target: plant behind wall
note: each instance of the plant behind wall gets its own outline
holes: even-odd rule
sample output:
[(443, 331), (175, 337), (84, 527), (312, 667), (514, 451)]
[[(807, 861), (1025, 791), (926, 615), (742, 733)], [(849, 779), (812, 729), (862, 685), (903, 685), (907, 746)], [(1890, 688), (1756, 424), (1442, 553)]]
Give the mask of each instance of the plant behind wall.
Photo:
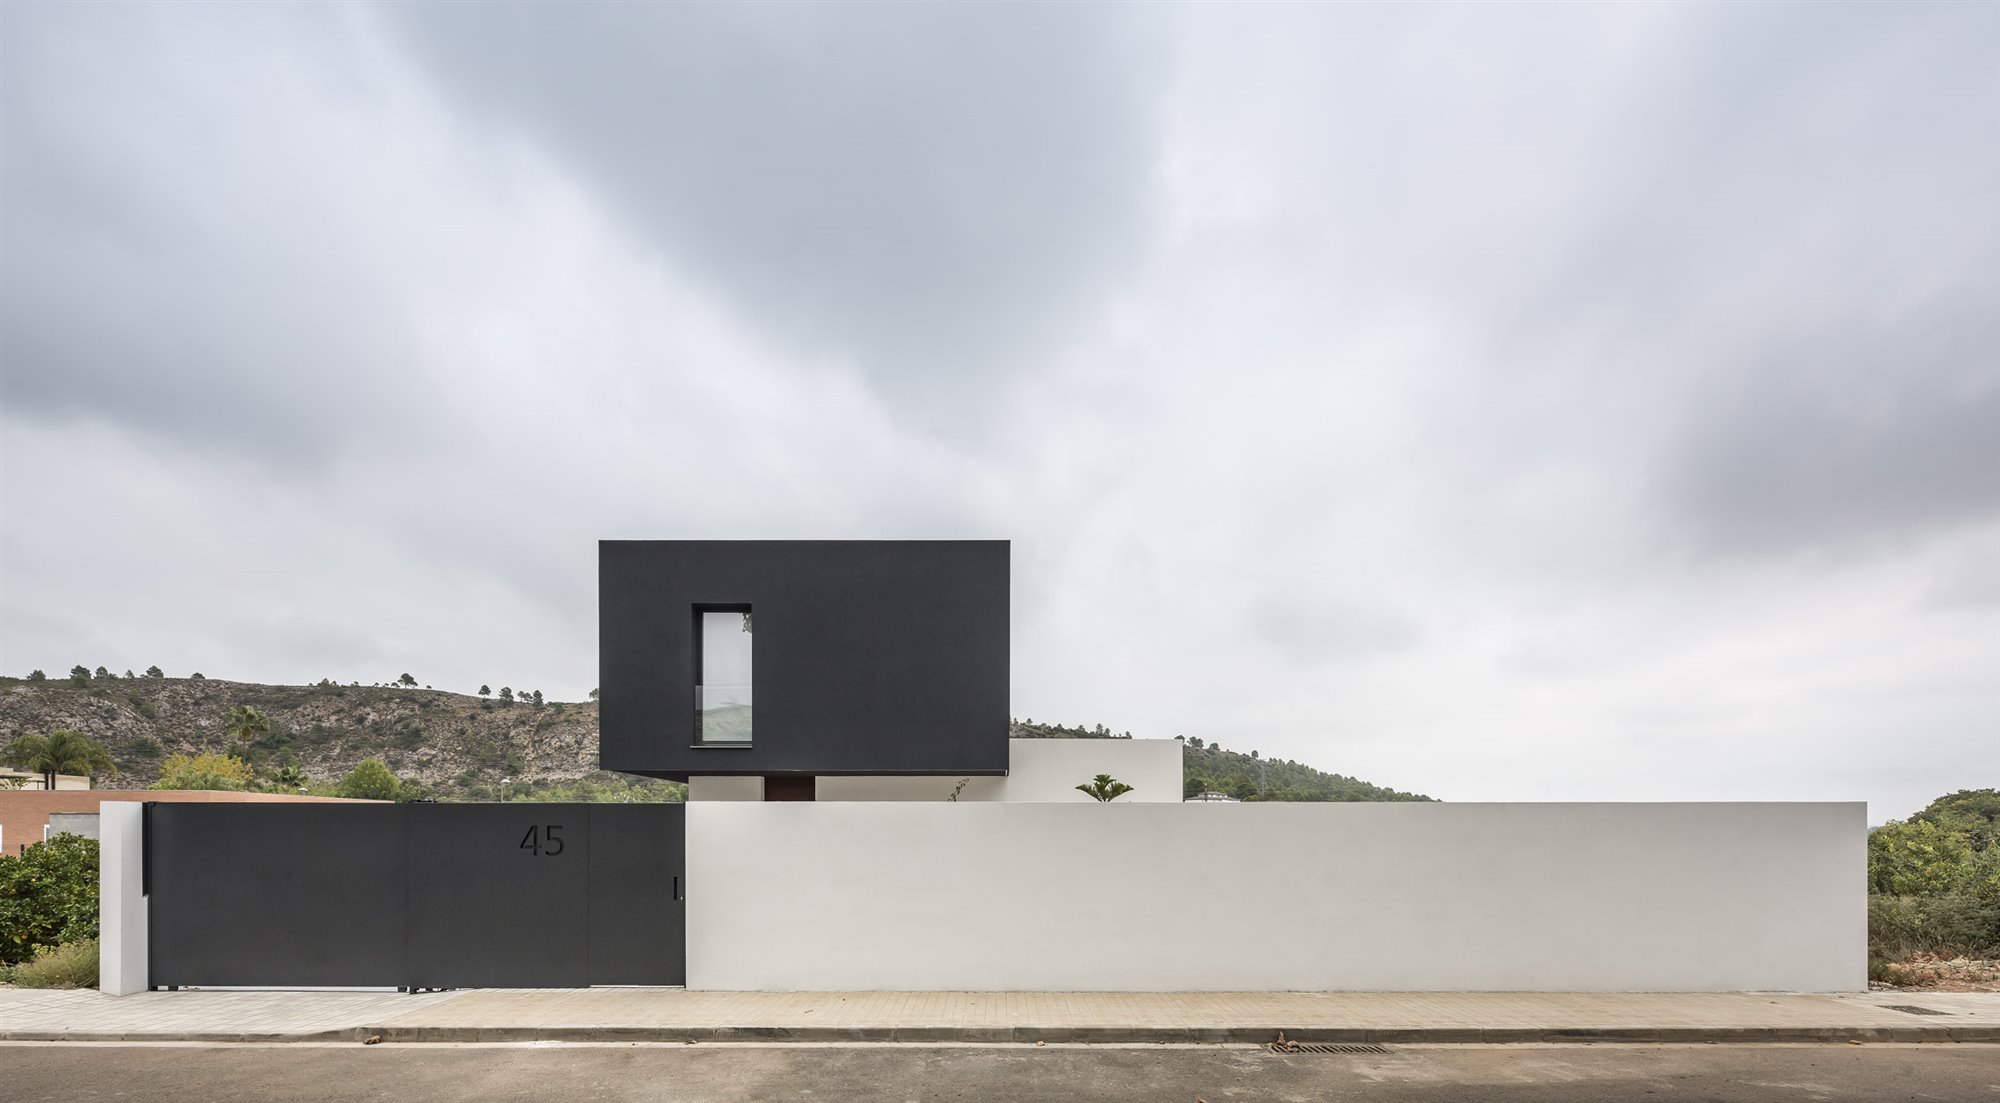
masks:
[(1086, 793), (1098, 802), (1110, 802), (1121, 796), (1134, 790), (1133, 786), (1114, 779), (1110, 774), (1099, 773), (1090, 783), (1077, 785), (1076, 790)]
[(45, 736), (37, 734), (22, 735), (10, 742), (0, 754), (9, 765), (42, 774), (45, 789), (56, 789), (58, 774), (98, 776), (116, 772), (116, 767), (101, 745), (89, 737), (68, 729), (58, 729)]

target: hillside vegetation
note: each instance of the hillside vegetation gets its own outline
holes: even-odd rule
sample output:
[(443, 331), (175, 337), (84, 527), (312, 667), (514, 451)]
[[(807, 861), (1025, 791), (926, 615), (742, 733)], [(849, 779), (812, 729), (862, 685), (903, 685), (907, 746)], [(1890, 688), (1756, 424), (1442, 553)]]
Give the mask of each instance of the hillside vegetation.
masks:
[[(89, 675), (80, 668), (69, 678), (0, 678), (0, 745), (22, 735), (73, 729), (99, 742), (118, 769), (97, 781), (100, 788), (143, 789), (157, 782), (168, 759), (177, 755), (234, 755), (249, 764), (249, 776), (230, 783), (251, 788), (277, 788), (281, 774), (325, 793), (369, 758), (380, 760), (405, 784), (401, 794), (448, 800), (486, 800), (507, 799), (592, 800), (678, 800), (685, 786), (597, 771), (598, 711), (597, 703), (544, 701), (538, 692), (481, 698), (407, 684), (280, 686), (195, 677)], [(1184, 748), (1185, 796), (1215, 790), (1245, 801), (1391, 801), (1428, 799), (1284, 760), (1270, 760), (1192, 739)], [(1105, 729), (1029, 723), (1011, 724), (1013, 738), (1131, 738)], [(268, 731), (232, 732), (231, 715), (245, 705), (268, 717)]]
[(1870, 979), (1902, 984), (1947, 984), (1970, 987), (2000, 987), (2000, 790), (1964, 790), (1940, 797), (1905, 820), (1892, 820), (1870, 831), (1868, 844)]
[[(1184, 798), (1207, 792), (1217, 792), (1243, 801), (1340, 802), (1430, 801), (1435, 798), (1383, 787), (1342, 775), (1327, 773), (1288, 759), (1264, 759), (1257, 751), (1235, 752), (1197, 738), (1183, 740), (1183, 770)], [(1034, 723), (1030, 721), (1014, 721), (1009, 732), (1011, 738), (1131, 738), (1130, 732), (1114, 733), (1100, 725), (1089, 728)]]
[[(598, 713), (596, 702), (506, 701), (409, 686), (265, 685), (216, 679), (102, 676), (79, 681), (0, 678), (0, 744), (24, 734), (68, 728), (92, 737), (108, 751), (119, 771), (96, 782), (101, 788), (144, 789), (159, 780), (163, 763), (174, 754), (226, 753), (246, 760), (254, 772), (250, 787), (274, 786), (282, 767), (295, 767), (314, 791), (325, 791), (368, 758), (379, 759), (416, 793), (447, 800), (498, 800), (504, 778), (507, 798), (532, 796), (548, 799), (678, 799), (685, 787), (597, 771)], [(248, 705), (269, 717), (269, 729), (242, 740), (227, 731), (232, 710)]]

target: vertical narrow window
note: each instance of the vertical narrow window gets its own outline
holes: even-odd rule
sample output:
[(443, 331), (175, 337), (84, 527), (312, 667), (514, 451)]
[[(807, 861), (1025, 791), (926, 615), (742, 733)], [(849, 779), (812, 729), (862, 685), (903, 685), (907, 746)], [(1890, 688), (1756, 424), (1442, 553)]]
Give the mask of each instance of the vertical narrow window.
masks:
[(752, 613), (748, 605), (697, 607), (695, 628), (697, 641), (696, 740), (703, 744), (748, 744), (752, 737)]

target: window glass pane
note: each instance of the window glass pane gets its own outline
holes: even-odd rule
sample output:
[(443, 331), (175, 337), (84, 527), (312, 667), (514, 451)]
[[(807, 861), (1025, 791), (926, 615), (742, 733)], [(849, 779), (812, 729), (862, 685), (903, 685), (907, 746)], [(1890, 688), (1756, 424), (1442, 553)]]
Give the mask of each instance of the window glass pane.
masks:
[(701, 676), (697, 691), (697, 731), (700, 742), (749, 742), (751, 738), (752, 688), (752, 616), (748, 611), (703, 611), (700, 616)]

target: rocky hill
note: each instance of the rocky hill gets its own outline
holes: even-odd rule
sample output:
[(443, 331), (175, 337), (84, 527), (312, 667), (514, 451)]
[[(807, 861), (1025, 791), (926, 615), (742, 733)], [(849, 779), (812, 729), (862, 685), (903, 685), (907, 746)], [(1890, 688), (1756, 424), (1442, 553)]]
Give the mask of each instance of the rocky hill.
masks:
[[(120, 772), (99, 782), (102, 788), (143, 789), (158, 779), (163, 758), (181, 752), (220, 751), (244, 757), (265, 774), (292, 763), (316, 781), (336, 781), (366, 757), (379, 758), (402, 778), (428, 784), (440, 798), (494, 796), (503, 777), (528, 785), (570, 782), (596, 773), (598, 711), (595, 702), (509, 703), (424, 688), (339, 685), (279, 686), (211, 679), (99, 677), (81, 686), (67, 679), (40, 681), (0, 677), (0, 743), (22, 734), (69, 728), (96, 738), (115, 760)], [(272, 730), (245, 745), (225, 732), (233, 708), (254, 706), (270, 717)]]
[[(287, 687), (210, 678), (81, 676), (75, 679), (0, 678), (0, 745), (21, 735), (68, 728), (101, 742), (119, 769), (97, 783), (104, 788), (142, 789), (158, 780), (163, 759), (177, 753), (224, 752), (246, 759), (267, 784), (282, 766), (297, 766), (322, 787), (337, 782), (365, 758), (379, 758), (404, 781), (419, 783), (438, 799), (496, 799), (506, 778), (506, 795), (579, 800), (678, 800), (685, 790), (675, 783), (638, 780), (597, 771), (598, 709), (595, 702), (511, 702), (410, 686), (321, 684)], [(1184, 747), (1187, 795), (1212, 790), (1251, 800), (1320, 801), (1430, 800), (1284, 760), (1270, 760), (1192, 739)], [(1012, 738), (1131, 738), (1129, 733), (1019, 721), (1009, 724)], [(253, 706), (270, 718), (271, 730), (243, 743), (227, 731), (230, 714), (239, 706)]]

